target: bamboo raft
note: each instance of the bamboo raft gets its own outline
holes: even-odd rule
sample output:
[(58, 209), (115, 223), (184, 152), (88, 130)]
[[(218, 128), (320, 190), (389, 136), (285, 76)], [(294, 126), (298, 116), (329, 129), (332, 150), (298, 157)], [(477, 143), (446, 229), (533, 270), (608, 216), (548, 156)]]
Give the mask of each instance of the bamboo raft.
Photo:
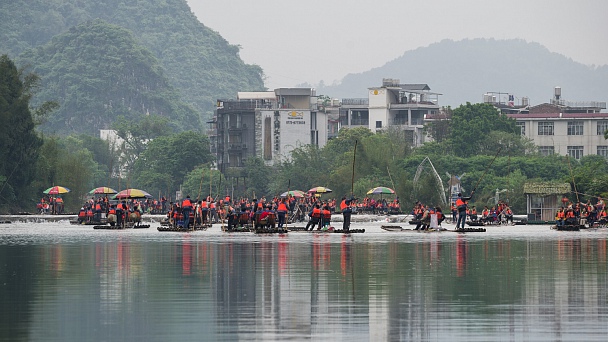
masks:
[(304, 227), (289, 227), (288, 229), (293, 232), (299, 232), (320, 233), (364, 233), (366, 229), (350, 229), (346, 232), (342, 229), (336, 229), (332, 227), (330, 229), (326, 230), (320, 230), (314, 229), (309, 231)]
[(448, 230), (446, 231), (461, 233), (481, 232), (486, 232), (486, 229), (484, 228), (457, 228), (459, 229)]
[(205, 225), (198, 225), (193, 228), (187, 229), (182, 228), (184, 227), (177, 227), (166, 225), (162, 225), (158, 227), (157, 228), (158, 231), (163, 232), (185, 232), (202, 231), (206, 231), (210, 226), (211, 228), (211, 224), (207, 224)]
[(254, 233), (259, 234), (281, 234), (288, 233), (288, 230), (284, 228), (257, 228), (259, 229), (254, 229)]
[(583, 225), (575, 224), (577, 225), (570, 225), (556, 226), (556, 225), (551, 227), (551, 229), (554, 229), (560, 231), (580, 231), (580, 229), (584, 229), (587, 228)]

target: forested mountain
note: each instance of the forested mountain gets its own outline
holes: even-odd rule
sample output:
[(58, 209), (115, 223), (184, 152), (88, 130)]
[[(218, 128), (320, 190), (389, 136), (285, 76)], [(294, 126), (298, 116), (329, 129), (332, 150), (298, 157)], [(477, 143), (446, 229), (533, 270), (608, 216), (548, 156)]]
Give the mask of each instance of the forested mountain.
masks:
[(165, 72), (166, 76), (185, 102), (201, 114), (211, 115), (217, 98), (234, 97), (237, 91), (250, 90), (264, 90), (263, 73), (260, 67), (246, 64), (239, 58), (239, 47), (230, 44), (216, 32), (202, 25), (191, 11), (186, 0), (46, 0), (15, 0), (0, 2), (0, 39), (3, 43), (0, 47), (0, 54), (7, 54), (18, 61), (17, 56), (29, 49), (38, 47), (50, 42), (53, 37), (66, 32), (72, 27), (98, 18), (130, 31), (137, 42), (147, 49), (157, 58)]
[(554, 86), (562, 87), (562, 98), (568, 101), (608, 101), (608, 66), (592, 67), (584, 65), (562, 55), (551, 52), (540, 44), (517, 40), (474, 39), (458, 41), (445, 40), (428, 46), (405, 52), (402, 56), (381, 66), (362, 73), (346, 75), (338, 86), (318, 86), (316, 92), (339, 98), (348, 97), (367, 97), (367, 87), (382, 85), (382, 78), (397, 78), (402, 83), (426, 83), (431, 87), (431, 91), (442, 93), (439, 104), (455, 107), (466, 102), (476, 103), (482, 101), (484, 93), (491, 91), (515, 94), (517, 98), (528, 97), (532, 105), (548, 102), (552, 98)]
[(57, 133), (86, 133), (97, 136), (99, 129), (109, 129), (116, 118), (121, 115), (130, 120), (149, 113), (169, 118), (177, 130), (188, 129), (199, 124), (198, 116), (194, 109), (180, 102), (178, 94), (169, 83), (157, 59), (146, 49), (140, 46), (126, 29), (108, 24), (98, 19), (72, 28), (67, 32), (54, 37), (49, 43), (21, 54), (20, 63), (31, 66), (33, 72), (41, 77), (41, 85), (37, 97), (38, 101), (55, 100), (60, 104), (59, 110), (51, 115), (42, 127), (46, 131)]

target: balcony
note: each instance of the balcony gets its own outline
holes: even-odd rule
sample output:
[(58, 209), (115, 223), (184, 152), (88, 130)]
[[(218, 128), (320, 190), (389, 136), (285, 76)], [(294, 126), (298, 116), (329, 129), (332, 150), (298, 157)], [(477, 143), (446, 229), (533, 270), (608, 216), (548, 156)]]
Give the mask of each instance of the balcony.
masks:
[(262, 109), (275, 109), (278, 107), (276, 102), (272, 102), (257, 100), (232, 100), (222, 101), (220, 100), (223, 106), (219, 107), (227, 110), (254, 110), (259, 108)]
[(342, 99), (342, 105), (345, 106), (368, 106), (369, 104), (369, 99), (367, 98), (345, 98), (347, 99)]
[(228, 151), (231, 152), (242, 152), (242, 151), (247, 149), (247, 145), (244, 143), (229, 143), (228, 146)]

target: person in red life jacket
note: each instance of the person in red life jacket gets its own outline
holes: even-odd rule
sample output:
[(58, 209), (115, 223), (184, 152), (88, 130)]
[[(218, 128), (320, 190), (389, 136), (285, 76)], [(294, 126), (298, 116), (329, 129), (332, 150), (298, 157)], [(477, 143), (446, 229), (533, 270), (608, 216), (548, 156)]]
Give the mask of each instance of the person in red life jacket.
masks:
[(100, 222), (101, 221), (101, 217), (102, 209), (101, 202), (98, 200), (95, 204), (94, 215), (94, 219), (96, 222)]
[(86, 219), (86, 213), (84, 207), (81, 207), (78, 214), (78, 218), (77, 222), (80, 224), (84, 223)]
[(325, 227), (329, 228), (331, 224), (331, 211), (328, 203), (325, 203), (321, 211), (321, 218), (322, 216), (321, 222), (319, 226), (321, 228), (325, 228)]
[(217, 214), (216, 202), (211, 198), (209, 201), (209, 211), (208, 213), (209, 217), (209, 221), (210, 223), (214, 223), (219, 221)]
[(282, 199), (281, 199), (278, 205), (277, 211), (278, 221), (278, 227), (279, 229), (283, 228), (286, 219), (286, 215), (288, 211), (288, 209), (285, 198), (284, 198)]
[(577, 223), (576, 213), (575, 213), (574, 209), (570, 208), (569, 208), (566, 210), (565, 219), (566, 217), (565, 224), (569, 225), (573, 225)]
[(560, 227), (565, 225), (565, 221), (566, 215), (563, 208), (564, 207), (560, 208), (559, 208), (556, 214), (556, 216), (555, 218), (557, 227)]
[(117, 226), (121, 227), (123, 224), (123, 215), (126, 210), (126, 201), (122, 201), (116, 205), (116, 222)]
[(464, 229), (464, 227), (466, 219), (466, 213), (468, 204), (466, 203), (470, 200), (474, 193), (472, 190), (471, 195), (471, 196), (467, 197), (463, 197), (461, 193), (458, 193), (458, 197), (455, 204), (457, 208), (458, 214), (458, 219), (456, 225), (456, 229)]
[(190, 215), (191, 210), (192, 212), (192, 205), (189, 194), (182, 202), (182, 213), (184, 217), (184, 229), (189, 229)]
[(350, 199), (346, 199), (346, 197), (343, 197), (341, 202), (340, 205), (340, 209), (342, 213), (343, 217), (343, 229), (344, 233), (349, 231), (352, 212), (351, 204), (352, 198)]
[(208, 203), (207, 199), (203, 199), (203, 200), (201, 203), (201, 208), (202, 214), (201, 212), (202, 222), (203, 224), (207, 224), (208, 210)]
[(116, 209), (116, 205), (114, 205), (112, 204), (108, 210), (107, 217), (107, 222), (112, 226), (114, 226), (116, 224), (117, 220)]
[(86, 221), (88, 222), (92, 222), (94, 218), (94, 212), (92, 208), (90, 207), (86, 207)]
[(318, 223), (319, 223), (321, 216), (321, 212), (320, 207), (318, 203), (316, 203), (313, 208), (309, 213), (310, 218), (305, 229), (306, 231), (310, 227), (311, 232)]

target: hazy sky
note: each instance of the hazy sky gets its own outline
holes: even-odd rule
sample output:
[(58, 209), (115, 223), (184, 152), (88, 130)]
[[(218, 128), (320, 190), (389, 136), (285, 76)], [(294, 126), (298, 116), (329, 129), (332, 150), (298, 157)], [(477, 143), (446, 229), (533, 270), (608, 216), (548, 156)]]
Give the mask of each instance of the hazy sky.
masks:
[(433, 0), (413, 1), (403, 0), (371, 1), (349, 0), (314, 0), (302, 1), (278, 0), (187, 0), (193, 11), (204, 25), (220, 33), (229, 43), (242, 46), (240, 56), (247, 64), (257, 64), (263, 68), (267, 77), (266, 84), (267, 88), (291, 87), (304, 82), (315, 84), (322, 80), (327, 84), (340, 80), (349, 73), (357, 73), (381, 66), (411, 50), (446, 39), (459, 40), (470, 38), (521, 39), (542, 44), (551, 51), (559, 53), (587, 65), (608, 65), (608, 0), (506, 0), (502, 1), (474, 0)]

